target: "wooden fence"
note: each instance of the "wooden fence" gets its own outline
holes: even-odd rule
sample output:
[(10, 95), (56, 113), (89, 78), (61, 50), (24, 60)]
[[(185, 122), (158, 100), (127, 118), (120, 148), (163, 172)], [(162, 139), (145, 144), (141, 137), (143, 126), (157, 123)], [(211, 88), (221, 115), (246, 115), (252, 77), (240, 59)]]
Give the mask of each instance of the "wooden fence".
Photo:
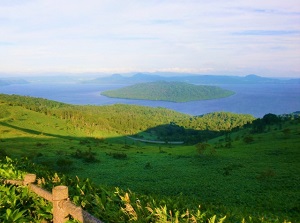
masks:
[(69, 220), (68, 215), (71, 215), (74, 219), (84, 223), (104, 223), (93, 216), (71, 202), (68, 197), (68, 186), (57, 186), (53, 188), (51, 193), (32, 183), (36, 181), (36, 174), (26, 174), (23, 181), (19, 180), (7, 180), (3, 181), (7, 184), (22, 185), (27, 185), (31, 191), (35, 193), (39, 196), (53, 203), (53, 223), (63, 223)]

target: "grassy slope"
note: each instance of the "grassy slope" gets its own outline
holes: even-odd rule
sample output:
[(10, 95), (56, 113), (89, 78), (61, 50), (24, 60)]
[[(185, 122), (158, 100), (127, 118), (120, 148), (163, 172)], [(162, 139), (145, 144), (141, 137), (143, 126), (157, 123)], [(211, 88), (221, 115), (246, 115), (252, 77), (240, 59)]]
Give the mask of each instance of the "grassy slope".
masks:
[[(84, 132), (75, 128), (67, 121), (45, 115), (18, 107), (8, 107), (0, 104), (0, 148), (5, 148), (8, 153), (15, 155), (25, 155), (31, 157), (35, 160), (56, 168), (56, 161), (58, 157), (73, 160), (73, 165), (68, 174), (92, 178), (96, 183), (128, 188), (139, 193), (160, 194), (175, 196), (182, 194), (190, 199), (190, 205), (200, 204), (215, 209), (216, 213), (225, 214), (229, 217), (233, 215), (246, 216), (250, 215), (259, 216), (276, 216), (287, 219), (299, 220), (299, 184), (300, 180), (298, 172), (300, 168), (299, 161), (300, 130), (298, 124), (285, 124), (284, 128), (288, 128), (292, 131), (287, 137), (279, 130), (272, 129), (266, 133), (252, 135), (255, 141), (250, 144), (245, 144), (242, 139), (244, 135), (249, 134), (249, 130), (245, 129), (230, 136), (233, 140), (231, 149), (222, 147), (225, 143), (223, 137), (210, 141), (211, 147), (218, 147), (212, 156), (209, 152), (199, 157), (194, 146), (162, 146), (145, 144), (131, 141), (120, 136), (110, 137), (103, 132), (102, 137), (108, 137), (105, 141), (86, 138)], [(79, 149), (85, 151), (90, 148), (94, 151), (100, 162), (91, 164), (70, 158), (69, 154)], [(113, 152), (125, 152), (128, 157), (122, 160), (117, 160), (105, 154)], [(43, 156), (35, 156), (41, 152)]]
[(199, 100), (205, 100), (219, 98), (227, 97), (232, 95), (234, 92), (227, 90), (214, 86), (195, 85), (182, 82), (162, 82), (141, 83), (119, 89), (102, 92), (102, 96), (103, 95), (110, 97), (123, 98), (136, 99), (153, 100), (157, 100), (177, 102), (185, 102)]

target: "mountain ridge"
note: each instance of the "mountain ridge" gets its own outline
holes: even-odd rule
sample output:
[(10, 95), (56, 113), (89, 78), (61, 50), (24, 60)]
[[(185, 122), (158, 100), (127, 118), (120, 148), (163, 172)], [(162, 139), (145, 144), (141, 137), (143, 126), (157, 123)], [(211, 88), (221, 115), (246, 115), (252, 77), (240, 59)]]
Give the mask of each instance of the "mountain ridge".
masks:
[(148, 73), (137, 73), (130, 76), (124, 76), (121, 74), (113, 74), (110, 76), (100, 77), (87, 81), (81, 82), (91, 84), (91, 83), (98, 84), (124, 84), (122, 83), (132, 84), (145, 82), (164, 81), (174, 81), (191, 83), (196, 84), (285, 84), (300, 83), (300, 78), (290, 79), (280, 79), (264, 77), (254, 74), (250, 74), (242, 77), (240, 76), (213, 75), (185, 75), (163, 76), (158, 74)]
[(2, 78), (4, 79), (0, 79), (0, 86), (4, 86), (14, 84), (28, 84), (29, 82), (23, 79), (9, 78), (4, 78), (6, 79)]

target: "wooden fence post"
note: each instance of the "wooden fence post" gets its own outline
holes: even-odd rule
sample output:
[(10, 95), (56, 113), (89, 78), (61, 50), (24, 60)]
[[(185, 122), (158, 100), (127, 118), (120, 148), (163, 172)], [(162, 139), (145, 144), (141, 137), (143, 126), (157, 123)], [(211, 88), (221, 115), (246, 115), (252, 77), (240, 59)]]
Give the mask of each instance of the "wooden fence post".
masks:
[(36, 180), (36, 175), (34, 174), (26, 174), (23, 181), (23, 185), (27, 185), (31, 183), (34, 183)]
[(66, 186), (55, 186), (52, 191), (53, 209), (53, 223), (63, 223), (69, 220), (68, 216), (68, 212), (67, 214), (62, 207), (63, 202), (67, 200), (68, 198), (68, 187)]
[(76, 220), (78, 220), (84, 223), (104, 223), (92, 215), (85, 211), (80, 207), (78, 207), (74, 204), (68, 199), (68, 186), (57, 186), (53, 188), (51, 193), (34, 184), (36, 180), (36, 174), (26, 174), (23, 181), (19, 180), (5, 180), (4, 183), (6, 184), (23, 185), (27, 185), (30, 190), (35, 193), (39, 196), (51, 202), (52, 202), (53, 208), (52, 212), (53, 216), (53, 223), (64, 223), (69, 220), (69, 214)]

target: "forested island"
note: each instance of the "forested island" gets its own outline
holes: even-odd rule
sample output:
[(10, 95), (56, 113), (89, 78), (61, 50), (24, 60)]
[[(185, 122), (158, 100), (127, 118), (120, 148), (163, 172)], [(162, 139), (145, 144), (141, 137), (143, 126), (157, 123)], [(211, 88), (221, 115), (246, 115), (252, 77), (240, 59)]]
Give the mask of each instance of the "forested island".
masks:
[(133, 99), (152, 100), (167, 101), (176, 102), (184, 102), (201, 100), (205, 100), (221, 98), (228, 97), (234, 94), (234, 91), (226, 90), (216, 86), (202, 85), (196, 85), (183, 82), (176, 82), (156, 81), (158, 82), (140, 83), (118, 89), (105, 91), (100, 94), (108, 97), (119, 98)]

